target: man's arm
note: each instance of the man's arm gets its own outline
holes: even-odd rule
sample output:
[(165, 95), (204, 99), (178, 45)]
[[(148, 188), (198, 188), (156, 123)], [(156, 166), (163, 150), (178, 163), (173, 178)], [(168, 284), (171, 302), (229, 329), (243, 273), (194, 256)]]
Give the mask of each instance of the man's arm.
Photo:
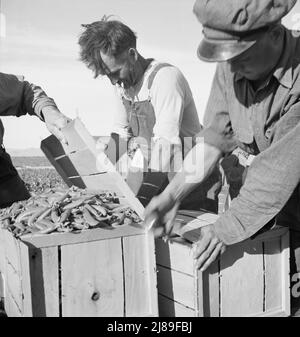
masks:
[(276, 216), (287, 202), (295, 189), (300, 182), (300, 158), (299, 154), (300, 144), (300, 122), (296, 127), (269, 148), (256, 157), (249, 169), (245, 182), (238, 197), (234, 199), (229, 210), (218, 219), (216, 223), (201, 229), (201, 234), (202, 238), (197, 244), (195, 248), (194, 256), (197, 261), (196, 266), (204, 270), (216, 259), (218, 255), (224, 251), (225, 245), (230, 245), (244, 240), (250, 237)]
[(0, 73), (0, 116), (15, 116), (19, 117), (27, 114), (36, 115), (43, 121), (45, 121), (48, 130), (61, 140), (64, 141), (63, 136), (59, 130), (66, 125), (69, 119), (59, 111), (53, 99), (47, 96), (45, 92), (38, 86), (28, 82), (20, 80), (17, 76)]
[(18, 117), (27, 114), (33, 115), (37, 115), (40, 119), (44, 119), (43, 113), (43, 109), (47, 107), (52, 107), (58, 109), (53, 99), (47, 96), (45, 92), (38, 86), (25, 81), (20, 80), (17, 76), (6, 74), (0, 73), (0, 103), (1, 101), (0, 110), (1, 108), (0, 115), (5, 116), (16, 116)]
[(300, 120), (294, 120), (294, 114), (289, 116), (294, 122), (292, 130), (283, 136), (282, 129), (288, 130), (286, 121), (282, 121), (277, 130), (275, 137), (280, 134), (281, 138), (265, 151), (255, 158), (249, 169), (244, 185), (241, 190), (239, 196), (233, 200), (230, 208), (214, 225), (215, 230), (224, 243), (231, 244), (241, 241), (253, 235), (280, 212), (290, 197), (300, 181), (300, 158), (299, 154), (300, 144)]

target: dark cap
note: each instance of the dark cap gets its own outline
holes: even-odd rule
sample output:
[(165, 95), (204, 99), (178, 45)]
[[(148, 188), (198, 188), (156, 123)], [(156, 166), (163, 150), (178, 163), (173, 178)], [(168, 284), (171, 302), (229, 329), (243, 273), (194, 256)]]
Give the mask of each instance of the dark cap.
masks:
[(297, 0), (196, 0), (193, 10), (199, 21), (203, 26), (203, 31), (204, 37), (199, 46), (198, 51), (198, 57), (204, 61), (215, 62), (226, 61), (240, 54), (254, 45), (261, 35), (269, 29), (269, 27), (280, 22), (281, 18), (285, 16), (295, 5)]

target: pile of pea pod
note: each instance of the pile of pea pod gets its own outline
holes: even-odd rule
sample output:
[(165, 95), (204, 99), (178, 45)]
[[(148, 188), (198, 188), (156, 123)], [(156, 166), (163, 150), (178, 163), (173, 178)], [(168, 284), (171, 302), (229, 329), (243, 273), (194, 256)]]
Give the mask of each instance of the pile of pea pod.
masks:
[(4, 229), (11, 231), (15, 237), (20, 237), (27, 234), (49, 234), (55, 232), (67, 232), (80, 233), (91, 228), (100, 228), (111, 229), (126, 225), (141, 223), (141, 219), (130, 207), (120, 204), (120, 198), (114, 194), (107, 192), (100, 193), (82, 189), (73, 186), (68, 189), (55, 188), (46, 190), (41, 194), (33, 194), (29, 200), (17, 202), (8, 208), (0, 210), (0, 226)]

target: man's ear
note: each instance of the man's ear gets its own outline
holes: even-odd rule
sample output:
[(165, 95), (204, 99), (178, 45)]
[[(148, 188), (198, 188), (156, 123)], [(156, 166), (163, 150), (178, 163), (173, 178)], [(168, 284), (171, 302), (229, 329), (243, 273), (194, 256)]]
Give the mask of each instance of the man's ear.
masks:
[(129, 59), (132, 64), (136, 63), (138, 59), (138, 53), (136, 49), (134, 48), (130, 48), (128, 51), (128, 55)]

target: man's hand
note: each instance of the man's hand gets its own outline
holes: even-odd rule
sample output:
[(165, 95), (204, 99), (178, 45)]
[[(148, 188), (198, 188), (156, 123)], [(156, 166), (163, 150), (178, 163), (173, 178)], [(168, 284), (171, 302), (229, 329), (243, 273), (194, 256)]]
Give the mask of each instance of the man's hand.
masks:
[(209, 225), (201, 228), (201, 238), (198, 242), (193, 245), (194, 254), (194, 258), (196, 261), (196, 267), (202, 271), (206, 270), (212, 262), (216, 260), (221, 254), (225, 252), (226, 248), (225, 244), (219, 239), (213, 228), (213, 225)]
[(63, 114), (56, 108), (51, 106), (50, 106), (43, 108), (43, 111), (42, 111), (46, 125), (49, 131), (50, 132), (55, 136), (62, 142), (66, 144), (67, 142), (63, 135), (61, 131), (61, 129), (67, 125), (67, 123), (71, 121), (71, 119), (67, 117)]
[(145, 222), (147, 227), (154, 226), (150, 229), (153, 231), (155, 237), (170, 236), (171, 234), (177, 212), (179, 207), (179, 203), (170, 195), (164, 192), (158, 196), (154, 197), (148, 205), (145, 210)]

